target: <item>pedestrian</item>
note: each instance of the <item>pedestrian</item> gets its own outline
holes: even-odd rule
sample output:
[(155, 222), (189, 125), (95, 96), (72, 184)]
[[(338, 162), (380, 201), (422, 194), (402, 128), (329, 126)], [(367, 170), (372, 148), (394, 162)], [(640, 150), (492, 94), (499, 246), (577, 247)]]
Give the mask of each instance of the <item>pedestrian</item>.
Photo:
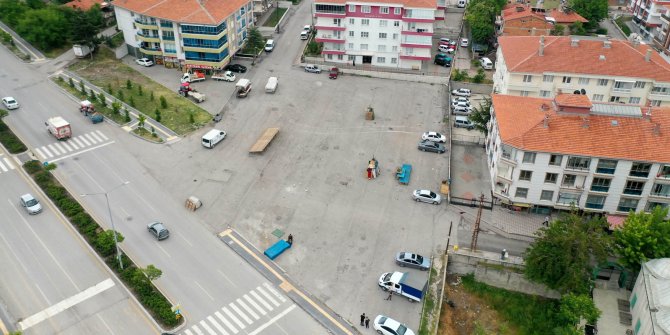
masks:
[(547, 216), (546, 215), (543, 223), (543, 226), (547, 226), (548, 228), (549, 222), (549, 217)]
[(369, 317), (366, 317), (365, 320), (365, 327), (368, 328), (369, 328), (369, 324), (370, 320)]
[(293, 242), (293, 238), (292, 234), (289, 234), (287, 241), (289, 245), (292, 245)]
[(389, 289), (389, 294), (387, 298), (384, 300), (392, 300), (392, 296), (393, 292), (390, 290)]
[(501, 260), (504, 260), (505, 258), (506, 253), (507, 253), (506, 249), (502, 249), (501, 254)]
[(360, 325), (363, 326), (364, 326), (364, 322), (366, 318), (365, 313), (362, 313), (360, 317)]

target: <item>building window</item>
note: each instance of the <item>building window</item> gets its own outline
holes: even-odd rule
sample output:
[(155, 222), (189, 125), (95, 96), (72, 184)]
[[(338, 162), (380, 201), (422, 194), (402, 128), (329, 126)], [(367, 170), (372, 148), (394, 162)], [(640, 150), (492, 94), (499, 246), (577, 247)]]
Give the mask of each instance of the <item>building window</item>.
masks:
[(380, 20), (379, 23), (380, 23), (380, 27), (387, 27), (388, 25), (388, 21), (386, 20)]
[(607, 196), (590, 194), (587, 198), (586, 201), (585, 206), (586, 208), (595, 209), (603, 209), (606, 198), (606, 197)]
[(535, 161), (536, 153), (532, 152), (525, 152), (523, 158), (523, 163), (529, 163), (533, 164)]
[[(394, 14), (396, 15), (400, 15), (401, 13), (401, 8), (399, 7), (395, 7), (394, 10)], [(396, 22), (398, 22), (397, 20)]]
[(397, 64), (397, 58), (391, 58), (391, 64)]
[(377, 63), (385, 63), (385, 57), (377, 57)]
[(662, 102), (661, 100), (650, 100), (650, 105), (654, 107), (660, 107)]
[(543, 75), (543, 82), (553, 82), (554, 78), (554, 76), (552, 75)]
[(361, 19), (361, 24), (364, 26), (369, 26), (369, 19)]
[(355, 35), (355, 31), (349, 31), (349, 35), (350, 37), (354, 37)]
[(652, 190), (651, 194), (657, 196), (670, 197), (670, 184), (654, 184)]
[(349, 10), (349, 12), (356, 12), (356, 6), (352, 4), (350, 4), (349, 6), (348, 4)]
[(651, 164), (648, 163), (634, 162), (631, 168), (631, 170), (629, 174), (631, 176), (637, 177), (641, 177), (645, 178), (648, 177), (651, 168)]
[(368, 50), (368, 44), (361, 44), (361, 50)]
[(593, 101), (603, 101), (604, 99), (604, 95), (602, 94), (594, 94), (593, 97)]
[(575, 205), (575, 206), (579, 203), (580, 195), (579, 193), (566, 193), (560, 192), (557, 201), (558, 204), (567, 205)]
[(398, 34), (396, 33), (395, 32), (392, 36), (393, 40), (397, 40), (398, 38)]
[(589, 78), (586, 78), (580, 77), (578, 81), (578, 84), (581, 85), (588, 85), (589, 83)]
[(520, 91), (520, 96), (527, 97), (529, 95), (529, 91)]
[(398, 46), (394, 46), (396, 45), (392, 46), (392, 52), (397, 52), (398, 50)]
[(592, 181), (591, 187), (591, 191), (602, 192), (608, 192), (611, 183), (611, 179), (607, 178), (600, 178), (594, 177)]
[(399, 27), (400, 25), (400, 21), (394, 21), (393, 27), (394, 26), (395, 27)]
[(629, 104), (639, 104), (641, 100), (641, 98), (639, 97), (630, 97), (629, 100)]
[(541, 90), (540, 92), (540, 96), (543, 97), (550, 97), (551, 92), (549, 91)]
[(327, 59), (332, 60), (332, 54), (328, 54), (327, 57)]
[(651, 94), (668, 95), (670, 94), (670, 87), (658, 86), (654, 86), (652, 89)]
[(641, 195), (645, 184), (645, 182), (628, 180), (624, 188), (623, 193), (629, 195)]
[(548, 190), (542, 190), (540, 200), (551, 201), (553, 200), (553, 197), (554, 191)]
[(389, 14), (389, 7), (380, 7), (380, 13), (383, 14)]
[(660, 207), (662, 209), (666, 209), (670, 206), (669, 205), (668, 203), (657, 202), (653, 202), (651, 201), (647, 203), (647, 206), (645, 210), (647, 212), (652, 212), (656, 207)]
[(554, 183), (554, 185), (557, 181), (558, 175), (557, 173), (546, 173), (544, 182), (547, 183)]
[(600, 86), (606, 86), (608, 85), (608, 81), (610, 80), (606, 79), (598, 79), (597, 85)]
[(350, 18), (349, 20), (349, 24), (353, 24), (351, 25), (355, 24), (355, 19), (354, 18)]
[(660, 169), (657, 175), (657, 178), (670, 178), (670, 165), (663, 165)]
[(515, 197), (520, 198), (527, 198), (528, 188), (517, 188), (516, 191)]
[(532, 176), (532, 171), (526, 170), (522, 170), (520, 171), (519, 180), (521, 180), (530, 181)]
[(378, 52), (386, 52), (386, 45), (378, 45)]
[[(350, 61), (354, 61), (356, 57), (355, 55), (348, 55), (348, 60)], [(352, 47), (353, 49), (353, 45), (352, 43)]]
[(361, 38), (368, 38), (369, 36), (369, 32), (361, 32)]
[(621, 198), (621, 199), (617, 208), (617, 211), (624, 212), (626, 212), (635, 211), (640, 200), (636, 199), (626, 198)]
[(645, 88), (646, 84), (646, 82), (638, 81), (636, 81), (634, 85), (634, 88), (641, 88), (641, 89)]
[(567, 76), (563, 76), (562, 82), (565, 83), (570, 83), (571, 81), (571, 77)]
[(361, 6), (361, 12), (364, 13), (370, 13), (371, 11), (371, 6), (366, 5), (362, 5), (364, 6)]
[(333, 19), (333, 25), (338, 26), (340, 26), (341, 22), (341, 19), (337, 18)]
[(379, 33), (379, 38), (382, 39), (386, 39), (387, 37), (387, 33)]
[(531, 82), (532, 80), (532, 75), (524, 75), (523, 78), (523, 82)]
[(590, 158), (571, 156), (570, 158), (569, 156), (566, 166), (566, 168), (570, 169), (583, 170), (588, 170), (590, 165)]
[(549, 165), (557, 166), (560, 166), (562, 161), (562, 155), (555, 155), (553, 154), (550, 156)]
[(354, 48), (354, 43), (348, 43), (348, 48), (349, 50), (353, 50)]
[(618, 102), (620, 101), (620, 97), (616, 96), (611, 96), (609, 102)]
[(569, 174), (565, 174), (563, 178), (562, 185), (562, 186), (567, 187), (574, 187), (576, 179), (576, 175)]
[(599, 159), (596, 169), (596, 173), (607, 174), (614, 174), (618, 162), (615, 160), (613, 160)]

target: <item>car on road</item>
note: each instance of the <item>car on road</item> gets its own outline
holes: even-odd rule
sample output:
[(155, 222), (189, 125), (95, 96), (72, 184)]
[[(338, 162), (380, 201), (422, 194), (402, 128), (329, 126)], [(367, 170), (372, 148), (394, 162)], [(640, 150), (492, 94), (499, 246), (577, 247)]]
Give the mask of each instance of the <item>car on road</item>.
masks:
[(329, 79), (337, 79), (339, 75), (339, 69), (336, 67), (332, 67), (329, 72)]
[(420, 201), (422, 202), (431, 203), (436, 205), (441, 203), (442, 199), (440, 195), (433, 192), (429, 190), (414, 190), (412, 196), (413, 199), (418, 202)]
[(5, 107), (10, 110), (19, 108), (19, 105), (17, 101), (12, 97), (4, 97), (3, 99), (2, 97), (2, 102)]
[(395, 263), (402, 267), (407, 267), (419, 269), (424, 271), (430, 269), (431, 263), (429, 259), (417, 254), (412, 253), (408, 252), (400, 252), (396, 254)]
[(28, 193), (23, 195), (20, 198), (20, 203), (22, 207), (24, 207), (28, 214), (32, 215), (37, 214), (38, 214), (42, 211), (42, 207), (38, 200), (37, 200), (32, 194)]
[(310, 64), (305, 66), (305, 70), (306, 72), (315, 73), (321, 73), (321, 69), (316, 65)]
[(429, 140), (435, 142), (441, 143), (445, 143), (446, 141), (446, 136), (436, 132), (426, 132), (422, 134), (422, 140)]
[(272, 52), (275, 46), (275, 43), (273, 39), (268, 39), (266, 43), (264, 49), (267, 52)]
[(428, 151), (438, 153), (443, 153), (447, 150), (446, 149), (442, 144), (438, 143), (428, 140), (422, 140), (418, 145), (418, 149), (422, 151)]
[(469, 43), (468, 39), (466, 38), (462, 38), (460, 42), (460, 46), (463, 47), (468, 47)]
[(229, 64), (225, 66), (224, 70), (238, 73), (245, 73), (247, 70), (248, 69), (244, 66), (240, 64)]
[(411, 330), (405, 325), (389, 317), (382, 315), (378, 315), (373, 322), (373, 327), (379, 334), (386, 335), (415, 335), (413, 331)]
[(452, 90), (452, 95), (466, 97), (470, 97), (471, 95), (471, 91), (468, 89), (463, 88), (459, 88), (459, 89)]
[(164, 224), (158, 221), (155, 221), (148, 224), (147, 228), (150, 233), (159, 241), (165, 239), (169, 237), (169, 231), (164, 225)]
[(139, 58), (141, 59), (136, 59), (135, 61), (137, 64), (142, 66), (149, 67), (154, 65), (153, 61), (147, 58)]

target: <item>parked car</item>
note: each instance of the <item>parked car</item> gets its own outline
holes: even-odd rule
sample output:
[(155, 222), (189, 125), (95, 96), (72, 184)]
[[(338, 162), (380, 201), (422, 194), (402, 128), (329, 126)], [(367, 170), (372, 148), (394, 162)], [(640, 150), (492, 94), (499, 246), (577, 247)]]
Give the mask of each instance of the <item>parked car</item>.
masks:
[(459, 128), (466, 128), (467, 130), (471, 130), (475, 128), (475, 126), (473, 122), (469, 120), (470, 119), (466, 116), (456, 116), (454, 119), (454, 127)]
[(273, 39), (269, 39), (268, 41), (267, 39), (264, 49), (267, 52), (272, 52), (275, 46), (275, 43)]
[(329, 79), (337, 79), (339, 75), (339, 69), (336, 67), (332, 67), (329, 72)]
[(164, 225), (164, 224), (158, 221), (155, 221), (150, 223), (147, 227), (148, 231), (159, 241), (165, 239), (169, 237), (169, 231)]
[(453, 101), (452, 104), (452, 108), (461, 107), (471, 107), (469, 102), (459, 101)]
[(398, 265), (402, 267), (409, 267), (419, 269), (424, 271), (430, 269), (431, 264), (429, 259), (417, 254), (406, 252), (398, 252), (396, 256), (395, 260)]
[(373, 328), (380, 334), (385, 335), (415, 335), (413, 331), (411, 330), (405, 325), (401, 323), (386, 316), (378, 315), (374, 320), (373, 324)]
[(240, 64), (229, 64), (225, 66), (224, 70), (229, 71), (240, 73), (245, 73), (247, 70), (248, 69), (244, 66)]
[(141, 59), (136, 59), (135, 61), (137, 64), (142, 66), (149, 67), (154, 65), (153, 61), (147, 58), (139, 58)]
[(439, 43), (442, 44), (447, 44), (447, 46), (450, 42), (452, 40), (446, 37), (441, 37)]
[(444, 45), (440, 45), (439, 44), (438, 49), (441, 52), (452, 53), (456, 50), (451, 46)]
[(321, 69), (316, 65), (310, 64), (312, 65), (306, 65), (305, 67), (305, 71), (308, 72), (313, 73), (317, 73), (317, 74), (321, 72)]
[(450, 67), (452, 63), (452, 58), (443, 53), (439, 53), (435, 56), (434, 60), (434, 64), (443, 66), (448, 67)]
[(429, 140), (435, 142), (441, 143), (445, 143), (446, 141), (446, 136), (436, 132), (426, 132), (422, 134), (422, 140)]
[(10, 110), (19, 108), (19, 105), (17, 101), (12, 97), (4, 97), (3, 99), (2, 97), (2, 102), (5, 107)]
[(431, 140), (422, 140), (418, 145), (418, 149), (422, 151), (428, 151), (438, 153), (443, 153), (447, 150), (446, 149), (442, 144), (430, 141)]
[(460, 46), (463, 47), (468, 47), (469, 43), (468, 39), (466, 38), (462, 38), (460, 42)]
[(452, 90), (452, 95), (458, 96), (469, 97), (471, 96), (471, 91), (468, 89), (463, 88), (459, 88), (459, 89)]
[(32, 215), (40, 213), (42, 211), (42, 207), (38, 200), (32, 195), (32, 194), (28, 193), (23, 195), (20, 198), (20, 203), (22, 207), (24, 207), (28, 214)]
[(435, 204), (436, 205), (441, 203), (442, 199), (440, 195), (433, 192), (429, 190), (415, 190), (412, 195), (412, 197), (415, 201), (420, 202), (418, 201)]
[(452, 113), (458, 115), (470, 115), (471, 112), (472, 114), (472, 107), (467, 107), (457, 106), (452, 109)]
[(470, 104), (470, 101), (468, 97), (452, 97), (452, 103), (457, 102), (463, 102), (469, 104)]
[(304, 31), (309, 32), (307, 33), (311, 32), (311, 25), (304, 25), (303, 30)]

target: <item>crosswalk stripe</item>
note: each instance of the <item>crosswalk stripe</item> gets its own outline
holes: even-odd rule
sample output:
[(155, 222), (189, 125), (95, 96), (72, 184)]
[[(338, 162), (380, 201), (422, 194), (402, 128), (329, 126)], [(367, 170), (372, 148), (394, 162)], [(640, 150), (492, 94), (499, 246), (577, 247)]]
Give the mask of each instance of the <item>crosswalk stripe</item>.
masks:
[(79, 148), (76, 143), (73, 142), (75, 141), (68, 141), (68, 145), (72, 146), (74, 150), (78, 150)]
[(280, 303), (276, 301), (273, 297), (264, 290), (263, 289), (263, 288), (259, 286), (259, 287), (256, 288), (261, 294), (269, 300), (276, 306), (280, 306)]
[(77, 137), (77, 138), (84, 142), (85, 146), (89, 146), (92, 144), (82, 135), (80, 136)]
[(78, 145), (83, 148), (85, 146), (83, 142), (77, 137), (73, 137), (72, 140), (78, 144), (76, 145)]
[(43, 146), (42, 149), (48, 156), (48, 158), (54, 157), (54, 155), (50, 152), (46, 146)]
[(257, 320), (260, 318), (253, 310), (240, 299), (239, 298), (235, 301), (243, 308)]
[(279, 293), (268, 283), (264, 283), (265, 288), (267, 289), (277, 297), (281, 302), (285, 302), (287, 300)]
[(46, 146), (49, 148), (52, 152), (53, 150), (54, 155), (60, 155), (59, 151), (61, 150), (57, 150), (57, 148), (52, 144), (50, 144)]
[(65, 154), (68, 152), (64, 149), (62, 141), (57, 143), (54, 143), (54, 146), (62, 153), (60, 154)]
[(256, 298), (259, 302), (263, 304), (264, 307), (270, 311), (274, 310), (272, 309), (274, 308), (263, 299), (254, 291), (252, 291), (254, 290), (250, 291), (250, 294)]
[(69, 143), (63, 142), (59, 144), (61, 144), (69, 151), (67, 152), (71, 152), (74, 150), (67, 144)]
[(3, 158), (5, 162), (9, 168), (9, 169), (13, 170), (15, 168), (11, 161), (10, 159), (6, 158), (7, 157)]
[(267, 313), (254, 301), (247, 295), (242, 296), (246, 299), (245, 300), (260, 312), (262, 315), (266, 315)]
[(190, 328), (192, 329), (199, 335), (204, 335), (204, 333), (196, 326), (198, 325), (194, 325)]
[(189, 330), (188, 329), (184, 331), (186, 335), (193, 335), (193, 333)]
[(214, 326), (219, 332), (220, 333), (224, 335), (228, 335), (228, 331), (227, 333), (224, 328), (211, 316), (208, 316), (207, 319), (208, 321), (214, 325)]
[(98, 133), (92, 132), (89, 134), (99, 142), (100, 142), (104, 141), (96, 134)]
[(218, 311), (214, 313), (231, 331), (236, 334), (238, 331), (228, 320), (224, 318), (224, 316)]
[(238, 326), (241, 329), (245, 329), (246, 326), (231, 312), (225, 307), (222, 308), (222, 309), (226, 315), (232, 319)]
[(239, 309), (235, 304), (231, 303), (228, 305), (239, 315), (249, 324), (252, 324), (253, 322), (250, 318)]
[(213, 330), (203, 319), (202, 321), (201, 319), (200, 324), (210, 335), (217, 335), (217, 333), (213, 331)]
[(41, 156), (42, 159), (46, 159), (47, 157), (38, 149), (40, 148), (35, 148), (35, 150), (39, 156)]
[(105, 140), (108, 140), (108, 138), (99, 130), (94, 131), (102, 138)]
[(8, 172), (8, 170), (0, 160), (0, 169), (4, 170), (2, 171), (4, 172)]
[(94, 144), (98, 142), (89, 134), (87, 133), (83, 135), (85, 137)]

